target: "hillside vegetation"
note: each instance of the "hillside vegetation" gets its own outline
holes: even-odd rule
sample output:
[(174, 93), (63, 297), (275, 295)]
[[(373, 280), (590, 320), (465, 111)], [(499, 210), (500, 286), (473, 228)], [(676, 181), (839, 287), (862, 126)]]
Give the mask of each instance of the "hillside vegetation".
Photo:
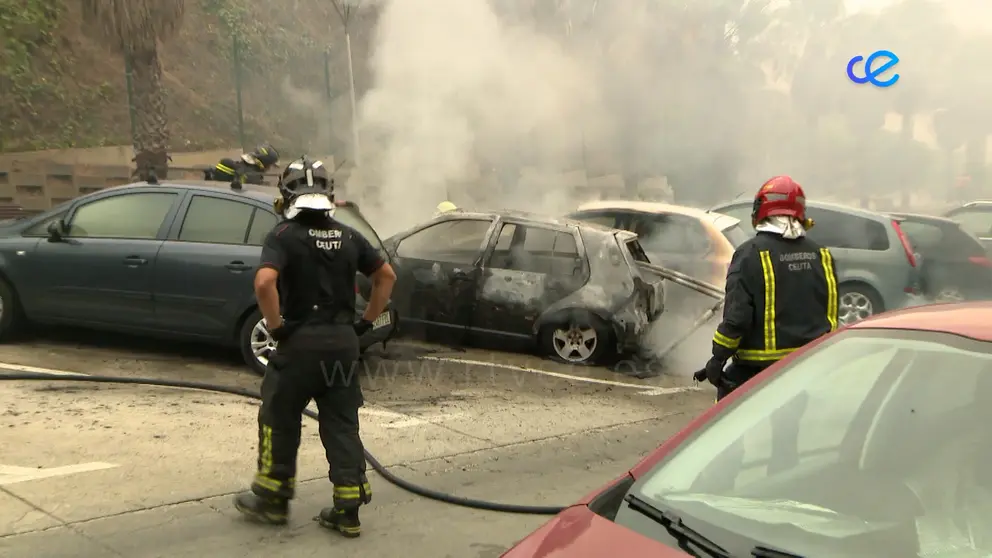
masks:
[[(235, 37), (240, 55), (245, 141), (250, 144), (265, 140), (294, 149), (337, 150), (348, 132), (347, 65), (341, 21), (330, 0), (295, 0), (290, 2), (262, 3), (240, 0), (187, 0), (185, 20), (179, 36), (160, 47), (173, 152), (234, 146), (240, 143), (237, 103)], [(80, 2), (64, 0), (0, 0), (0, 152), (131, 144), (131, 135), (125, 63), (119, 54), (110, 52), (83, 29)], [(352, 27), (359, 86), (364, 82), (368, 22), (355, 15)]]

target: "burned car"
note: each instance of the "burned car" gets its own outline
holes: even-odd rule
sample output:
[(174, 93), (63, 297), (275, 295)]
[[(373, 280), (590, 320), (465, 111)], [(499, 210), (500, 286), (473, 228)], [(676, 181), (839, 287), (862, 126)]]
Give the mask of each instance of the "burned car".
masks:
[(420, 332), (433, 336), (456, 337), (459, 343), (492, 344), (501, 348), (533, 349), (570, 363), (591, 363), (637, 348), (639, 336), (664, 310), (663, 279), (637, 266), (648, 261), (634, 233), (589, 224), (516, 212), (483, 213), (463, 212), (444, 214), (383, 241), (399, 277), (393, 292), (393, 305), (403, 318), (403, 333)]

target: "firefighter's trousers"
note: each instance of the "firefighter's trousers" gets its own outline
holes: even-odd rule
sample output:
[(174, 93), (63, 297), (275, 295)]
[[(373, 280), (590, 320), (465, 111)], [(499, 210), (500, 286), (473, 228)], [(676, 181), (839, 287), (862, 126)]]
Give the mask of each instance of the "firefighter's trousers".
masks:
[(330, 466), (329, 477), (334, 487), (334, 506), (340, 509), (352, 509), (370, 501), (371, 489), (367, 479), (363, 445), (359, 430), (359, 409), (364, 402), (359, 380), (359, 357), (357, 342), (353, 349), (329, 351), (295, 350), (285, 351), (281, 348), (271, 356), (262, 384), (261, 393), (263, 399), (258, 416), (259, 431), (258, 470), (252, 485), (252, 491), (261, 496), (291, 499), (295, 494), (297, 456), (301, 438), (302, 414), (311, 399), (316, 402), (319, 416), (319, 433)]

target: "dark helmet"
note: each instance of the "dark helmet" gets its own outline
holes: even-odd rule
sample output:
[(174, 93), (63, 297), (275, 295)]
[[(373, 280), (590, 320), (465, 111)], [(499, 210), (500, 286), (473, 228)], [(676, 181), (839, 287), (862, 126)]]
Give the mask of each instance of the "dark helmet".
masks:
[(284, 213), (289, 219), (303, 209), (308, 209), (326, 211), (334, 208), (334, 182), (327, 167), (320, 160), (312, 160), (304, 156), (287, 165), (280, 178), (278, 186), (280, 198), (276, 200), (275, 208), (277, 212)]
[(249, 154), (260, 162), (264, 169), (276, 166), (279, 160), (279, 152), (270, 144), (264, 143), (257, 146), (257, 147)]

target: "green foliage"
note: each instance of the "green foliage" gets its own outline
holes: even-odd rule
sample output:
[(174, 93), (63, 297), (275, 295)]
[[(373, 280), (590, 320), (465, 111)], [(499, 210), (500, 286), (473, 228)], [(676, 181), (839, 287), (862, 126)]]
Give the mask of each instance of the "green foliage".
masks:
[(4, 93), (12, 93), (22, 97), (29, 96), (33, 89), (39, 86), (32, 77), (34, 72), (32, 55), (39, 50), (54, 45), (53, 30), (57, 24), (61, 9), (58, 3), (42, 0), (0, 0), (0, 79), (4, 80)]
[(239, 58), (243, 61), (251, 60), (250, 64), (243, 64), (248, 70), (264, 75), (268, 69), (293, 61), (301, 49), (312, 50), (318, 47), (314, 40), (304, 35), (299, 35), (258, 17), (253, 4), (244, 0), (202, 0), (202, 6), (207, 13), (216, 16), (221, 24), (223, 35), (233, 46), (227, 56), (233, 56), (234, 50), (233, 44), (236, 39)]
[[(98, 146), (115, 143), (119, 138), (108, 137), (104, 121), (92, 116), (91, 108), (96, 103), (104, 103), (112, 95), (113, 85), (104, 83), (99, 87), (82, 91), (69, 91), (63, 79), (74, 62), (65, 52), (57, 51), (56, 34), (65, 5), (49, 0), (0, 0), (0, 99), (0, 151), (9, 151)], [(51, 121), (53, 113), (58, 115), (56, 123)]]

